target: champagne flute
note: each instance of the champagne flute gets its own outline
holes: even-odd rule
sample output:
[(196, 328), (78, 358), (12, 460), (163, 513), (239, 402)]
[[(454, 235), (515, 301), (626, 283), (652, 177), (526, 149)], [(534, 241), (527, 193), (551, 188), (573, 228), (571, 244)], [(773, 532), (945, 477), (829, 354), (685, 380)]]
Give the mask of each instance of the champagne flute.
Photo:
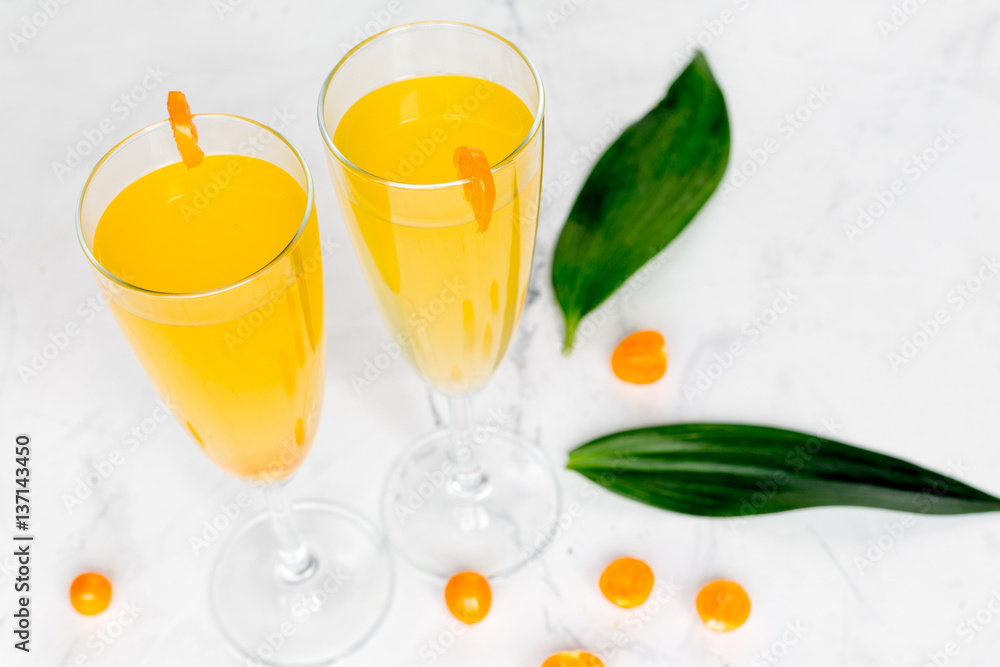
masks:
[[(552, 467), (540, 449), (505, 431), (510, 426), (502, 413), (476, 424), (470, 397), (488, 381), (501, 360), (516, 329), (526, 295), (535, 243), (542, 171), (544, 94), (537, 70), (517, 48), (493, 32), (459, 23), (427, 22), (392, 28), (358, 45), (332, 70), (321, 91), (318, 114), (331, 172), (345, 220), (372, 294), (394, 341), (430, 387), (448, 397), (450, 426), (419, 441), (399, 458), (389, 475), (381, 509), (386, 533), (396, 552), (417, 569), (442, 577), (470, 569), (491, 578), (509, 574), (540, 553), (550, 541), (559, 508), (558, 488)], [(476, 199), (477, 183), (455, 172), (461, 151), (481, 152), (494, 187), (494, 201)]]
[(151, 381), (182, 427), (217, 466), (260, 489), (269, 511), (245, 523), (223, 548), (211, 574), (210, 595), (214, 615), (224, 635), (244, 654), (261, 664), (291, 666), (325, 664), (358, 648), (386, 614), (393, 585), (392, 567), (383, 537), (363, 518), (334, 504), (288, 502), (284, 488), (309, 451), (317, 429), (323, 398), (326, 346), (323, 307), (322, 255), (311, 174), (300, 153), (279, 134), (253, 121), (229, 115), (196, 114), (205, 161), (191, 168), (181, 164), (169, 121), (159, 122), (126, 138), (99, 161), (85, 185), (77, 213), (78, 237), (117, 323)]

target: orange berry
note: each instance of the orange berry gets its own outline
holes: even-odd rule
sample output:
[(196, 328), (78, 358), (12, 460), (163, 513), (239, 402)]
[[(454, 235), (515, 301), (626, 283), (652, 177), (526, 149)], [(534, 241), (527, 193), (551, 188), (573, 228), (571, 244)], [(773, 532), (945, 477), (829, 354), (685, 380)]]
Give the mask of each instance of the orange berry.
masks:
[(626, 557), (617, 559), (607, 566), (600, 578), (600, 589), (607, 599), (616, 605), (625, 608), (630, 608), (638, 606), (645, 602), (653, 588), (654, 578), (652, 570), (644, 561)]
[(659, 332), (649, 330), (633, 333), (620, 342), (612, 354), (611, 365), (616, 376), (623, 381), (635, 384), (647, 384), (657, 381), (665, 374), (668, 360), (664, 338)]
[(751, 606), (750, 600), (745, 590), (736, 582), (725, 580), (716, 580), (703, 587), (697, 596), (696, 604), (699, 615), (709, 629), (719, 632), (726, 632), (740, 627), (749, 617)]
[(488, 581), (482, 576), (474, 572), (467, 571), (454, 575), (448, 582), (445, 589), (445, 600), (450, 611), (457, 619), (467, 624), (473, 624), (482, 620), (488, 613), (491, 603), (491, 591)]
[(541, 667), (604, 667), (603, 662), (591, 653), (579, 651), (573, 651), (571, 652), (561, 652), (553, 655), (546, 659)]
[(112, 596), (112, 587), (107, 578), (100, 574), (90, 572), (77, 576), (72, 583), (70, 589), (70, 600), (74, 608), (80, 613), (86, 615), (94, 615), (102, 612), (108, 607)]

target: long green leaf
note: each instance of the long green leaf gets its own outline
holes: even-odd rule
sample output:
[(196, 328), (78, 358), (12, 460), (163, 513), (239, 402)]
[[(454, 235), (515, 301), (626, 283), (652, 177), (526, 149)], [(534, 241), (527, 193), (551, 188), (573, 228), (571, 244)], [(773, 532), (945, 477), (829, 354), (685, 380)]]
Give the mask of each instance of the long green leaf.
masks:
[(770, 513), (819, 506), (861, 506), (929, 514), (957, 514), (1000, 511), (1000, 499), (951, 478), (893, 457), (830, 440), (789, 430), (738, 424), (676, 424), (622, 432), (597, 439), (570, 451), (568, 466), (615, 493), (661, 508), (692, 515), (728, 517)]
[(556, 298), (564, 314), (566, 326), (564, 351), (571, 349), (575, 331), (583, 317), (597, 307), (639, 269), (669, 244), (694, 217), (721, 181), (729, 157), (730, 133), (725, 101), (703, 54), (699, 52), (669, 89), (665, 98), (643, 118), (628, 128), (604, 153), (584, 184), (558, 240), (553, 263), (552, 277)]

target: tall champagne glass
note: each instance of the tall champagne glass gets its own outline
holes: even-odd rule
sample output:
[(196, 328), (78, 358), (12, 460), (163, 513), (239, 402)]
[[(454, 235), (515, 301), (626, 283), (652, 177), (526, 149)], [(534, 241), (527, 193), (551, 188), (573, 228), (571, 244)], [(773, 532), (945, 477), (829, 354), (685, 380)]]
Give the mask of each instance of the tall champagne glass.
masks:
[(222, 549), (211, 576), (210, 595), (214, 614), (225, 636), (256, 664), (296, 666), (324, 664), (357, 648), (373, 631), (386, 612), (394, 578), (384, 539), (362, 518), (338, 506), (318, 503), (290, 504), (283, 489), (312, 446), (322, 408), (326, 349), (323, 304), (322, 254), (310, 171), (299, 153), (275, 131), (249, 120), (227, 115), (199, 114), (194, 117), (206, 159), (191, 169), (181, 163), (168, 121), (161, 122), (129, 136), (99, 161), (85, 186), (76, 218), (80, 242), (120, 328), (145, 371), (183, 429), (217, 466), (261, 489), (269, 511), (243, 525)]
[[(492, 412), (484, 422), (475, 421), (470, 397), (487, 382), (502, 359), (515, 332), (526, 295), (535, 243), (542, 168), (544, 92), (536, 69), (516, 47), (492, 32), (464, 24), (431, 21), (390, 29), (356, 46), (331, 72), (321, 91), (318, 114), (331, 172), (345, 221), (371, 291), (394, 341), (430, 387), (448, 397), (450, 426), (421, 440), (401, 456), (390, 473), (383, 500), (383, 523), (396, 552), (418, 569), (444, 577), (469, 568), (492, 578), (510, 573), (539, 553), (550, 540), (560, 502), (553, 470), (540, 449), (507, 432), (511, 425), (503, 413)], [(477, 210), (476, 183), (456, 171), (459, 154), (468, 148), (483, 153), (496, 193), (489, 210)]]

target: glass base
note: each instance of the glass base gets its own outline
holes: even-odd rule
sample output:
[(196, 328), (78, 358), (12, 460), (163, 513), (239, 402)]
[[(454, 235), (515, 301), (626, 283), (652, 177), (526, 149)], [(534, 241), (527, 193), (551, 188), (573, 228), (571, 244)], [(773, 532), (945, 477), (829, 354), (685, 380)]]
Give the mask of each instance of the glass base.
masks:
[(382, 512), (386, 535), (396, 553), (416, 569), (441, 578), (448, 578), (461, 571), (471, 570), (493, 579), (511, 574), (543, 551), (553, 536), (560, 503), (558, 486), (552, 466), (538, 448), (510, 434), (493, 432), (481, 427), (475, 430), (475, 457), (485, 477), (473, 493), (463, 493), (456, 483), (452, 435), (446, 431), (437, 432), (418, 442), (401, 456), (391, 470), (383, 497)]
[(368, 639), (387, 613), (394, 583), (391, 559), (384, 540), (368, 521), (338, 506), (318, 503), (298, 503), (293, 506), (295, 523), (316, 562), (316, 570), (303, 581), (290, 585), (277, 576), (277, 545), (267, 513), (253, 518), (226, 544), (215, 565), (210, 582), (210, 595), (213, 614), (224, 635), (238, 650), (258, 664), (286, 667), (325, 665), (354, 651)]

